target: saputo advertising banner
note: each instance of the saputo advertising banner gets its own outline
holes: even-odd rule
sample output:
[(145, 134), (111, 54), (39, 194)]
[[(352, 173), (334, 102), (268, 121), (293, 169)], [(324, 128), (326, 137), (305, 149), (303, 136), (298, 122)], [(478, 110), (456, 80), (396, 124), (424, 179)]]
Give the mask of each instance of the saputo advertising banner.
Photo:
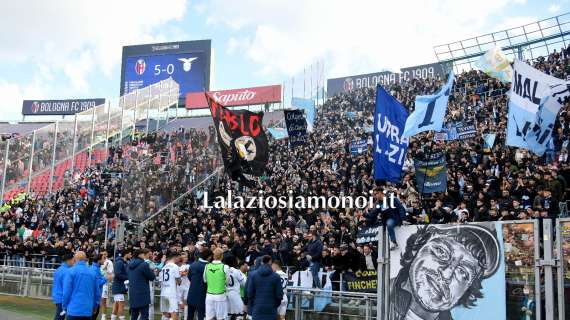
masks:
[[(272, 85), (266, 86), (216, 91), (211, 91), (210, 94), (214, 100), (223, 106), (232, 106), (255, 105), (269, 103), (274, 103), (281, 102), (281, 85)], [(208, 106), (204, 92), (195, 92), (186, 94), (186, 109), (197, 109), (208, 108)]]
[(22, 107), (22, 115), (71, 115), (82, 112), (97, 106), (105, 104), (105, 98), (93, 98), (91, 99), (78, 99), (56, 100), (24, 100)]
[(402, 68), (400, 73), (396, 72), (386, 71), (329, 79), (327, 81), (327, 97), (331, 97), (339, 93), (345, 92), (349, 92), (353, 90), (367, 87), (370, 88), (374, 88), (378, 84), (385, 85), (403, 82), (415, 79), (426, 79), (439, 77), (443, 80), (451, 68), (449, 64), (432, 63), (432, 64), (421, 65), (412, 67)]

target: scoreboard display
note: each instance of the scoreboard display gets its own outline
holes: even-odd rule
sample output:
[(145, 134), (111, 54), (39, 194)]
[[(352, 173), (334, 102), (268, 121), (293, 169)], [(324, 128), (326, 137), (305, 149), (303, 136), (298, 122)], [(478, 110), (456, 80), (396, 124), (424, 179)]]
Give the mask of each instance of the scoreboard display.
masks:
[(121, 77), (121, 95), (129, 93), (137, 89), (145, 87), (170, 77), (180, 85), (180, 98), (182, 104), (187, 93), (208, 91), (210, 88), (211, 48), (209, 39), (197, 41), (132, 46), (124, 47)]

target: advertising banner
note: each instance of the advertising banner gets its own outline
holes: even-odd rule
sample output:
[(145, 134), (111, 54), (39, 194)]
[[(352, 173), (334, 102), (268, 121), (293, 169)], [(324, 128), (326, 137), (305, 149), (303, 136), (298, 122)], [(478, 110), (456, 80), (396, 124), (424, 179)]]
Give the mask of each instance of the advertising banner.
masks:
[(77, 99), (55, 100), (24, 100), (22, 107), (22, 115), (71, 115), (88, 110), (96, 106), (103, 105), (105, 104), (105, 99), (101, 98), (93, 98), (91, 99)]
[(423, 193), (445, 192), (447, 187), (447, 174), (445, 153), (438, 152), (429, 156), (429, 158), (424, 160), (414, 159), (414, 164), (416, 171), (415, 175), (416, 179), (417, 190)]
[(328, 79), (327, 82), (327, 97), (331, 97), (340, 93), (349, 92), (355, 89), (368, 88), (375, 88), (378, 84), (385, 85), (409, 81), (415, 79), (420, 79), (439, 78), (444, 79), (446, 74), (452, 69), (449, 64), (433, 63), (431, 64), (421, 65), (412, 67), (402, 68), (400, 73), (396, 72), (386, 71), (364, 74)]
[(285, 122), (289, 139), (288, 138), (289, 145), (293, 148), (305, 144), (307, 139), (307, 124), (302, 110), (284, 110)]
[(420, 319), (483, 319), (506, 320), (506, 305), (505, 274), (503, 240), (500, 222), (452, 225), (409, 225), (396, 228), (396, 238), (398, 246), (390, 255), (390, 279), (389, 320)]
[[(281, 102), (281, 85), (272, 85), (270, 86), (265, 86), (237, 89), (214, 91), (208, 92), (214, 100), (223, 106), (233, 106), (256, 105), (268, 103), (276, 103)], [(208, 106), (204, 92), (195, 92), (186, 94), (186, 109), (199, 109), (208, 108)]]

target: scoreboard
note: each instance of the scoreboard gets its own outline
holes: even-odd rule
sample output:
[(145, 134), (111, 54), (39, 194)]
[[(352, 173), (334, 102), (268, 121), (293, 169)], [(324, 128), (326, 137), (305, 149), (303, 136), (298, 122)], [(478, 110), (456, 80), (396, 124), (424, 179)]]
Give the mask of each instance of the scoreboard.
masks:
[(171, 77), (180, 85), (180, 96), (184, 97), (186, 93), (193, 92), (204, 91), (205, 87), (205, 58), (203, 53), (184, 53), (180, 54), (171, 54), (148, 56), (137, 56), (127, 58), (125, 66), (125, 76), (123, 86), (125, 94), (135, 90)]
[(180, 97), (182, 104), (187, 93), (208, 91), (210, 89), (211, 47), (210, 40), (194, 41), (131, 46), (123, 47), (123, 57), (121, 77), (121, 95), (126, 94), (140, 88), (148, 86), (170, 77), (180, 85)]

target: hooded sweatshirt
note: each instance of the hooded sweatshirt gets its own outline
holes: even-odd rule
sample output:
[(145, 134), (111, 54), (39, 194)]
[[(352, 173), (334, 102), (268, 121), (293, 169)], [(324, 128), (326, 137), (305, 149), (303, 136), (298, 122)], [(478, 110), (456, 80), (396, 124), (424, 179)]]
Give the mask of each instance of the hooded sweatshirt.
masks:
[(257, 320), (274, 320), (277, 315), (277, 309), (281, 302), (283, 294), (283, 291), (279, 275), (273, 272), (269, 265), (261, 265), (248, 279), (247, 291), (248, 301), (248, 310), (251, 310), (253, 318)]
[(150, 288), (149, 281), (153, 281), (155, 279), (155, 275), (151, 270), (148, 264), (142, 259), (135, 257), (129, 264), (127, 268), (129, 292), (129, 304), (131, 308), (138, 308), (150, 305), (151, 304), (150, 295)]

